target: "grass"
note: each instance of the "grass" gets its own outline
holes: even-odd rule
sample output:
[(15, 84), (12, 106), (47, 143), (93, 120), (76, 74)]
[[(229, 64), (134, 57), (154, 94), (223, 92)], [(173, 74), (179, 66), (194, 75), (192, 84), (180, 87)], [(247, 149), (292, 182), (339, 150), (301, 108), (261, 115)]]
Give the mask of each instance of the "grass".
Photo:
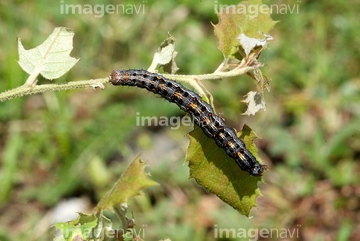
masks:
[[(157, 116), (184, 115), (177, 107), (144, 91), (136, 89), (107, 87), (104, 91), (81, 90), (26, 97), (0, 103), (0, 181), (0, 240), (49, 240), (51, 236), (49, 216), (60, 201), (77, 197), (87, 197), (93, 206), (125, 169), (128, 164), (138, 153), (143, 152), (143, 158), (150, 160), (148, 170), (161, 186), (147, 189), (145, 193), (128, 203), (138, 226), (145, 225), (145, 240), (157, 240), (169, 237), (173, 240), (214, 240), (215, 224), (219, 228), (279, 228), (299, 229), (300, 240), (357, 240), (359, 236), (359, 162), (360, 152), (359, 70), (360, 54), (358, 37), (360, 33), (355, 1), (301, 1), (299, 14), (273, 15), (273, 19), (280, 20), (272, 33), (275, 39), (261, 57), (266, 66), (263, 71), (272, 79), (271, 92), (266, 95), (267, 111), (252, 117), (243, 117), (240, 112), (245, 111), (241, 97), (255, 86), (248, 77), (204, 83), (214, 95), (217, 110), (234, 126), (239, 127), (241, 123), (248, 123), (262, 139), (257, 141), (263, 161), (271, 166), (265, 176), (266, 184), (260, 185), (264, 196), (258, 199), (258, 208), (252, 211), (253, 219), (243, 217), (188, 179), (188, 169), (183, 163), (187, 143), (186, 130), (173, 131), (169, 128), (140, 128), (135, 126), (136, 112)], [(0, 91), (17, 87), (28, 78), (17, 64), (17, 37), (21, 37), (24, 47), (28, 49), (40, 44), (56, 26), (65, 26), (75, 30), (73, 56), (82, 58), (68, 74), (56, 81), (62, 82), (107, 76), (112, 69), (129, 68), (147, 68), (158, 45), (169, 31), (176, 39), (177, 61), (181, 73), (192, 74), (212, 72), (222, 60), (210, 22), (217, 23), (217, 18), (213, 11), (213, 2), (195, 1), (163, 2), (146, 2), (146, 14), (132, 15), (109, 15), (99, 18), (89, 15), (62, 15), (59, 11), (59, 3), (10, 1), (0, 3)], [(103, 170), (93, 175), (94, 164), (96, 170)], [(40, 78), (40, 83), (49, 82)]]

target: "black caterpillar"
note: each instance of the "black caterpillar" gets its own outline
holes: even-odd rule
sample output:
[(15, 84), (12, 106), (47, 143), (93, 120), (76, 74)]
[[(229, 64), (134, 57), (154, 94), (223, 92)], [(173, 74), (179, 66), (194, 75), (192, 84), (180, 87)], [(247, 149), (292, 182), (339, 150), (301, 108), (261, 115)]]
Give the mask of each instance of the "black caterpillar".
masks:
[(142, 88), (146, 88), (147, 90), (160, 95), (164, 98), (171, 102), (175, 102), (181, 109), (189, 113), (192, 117), (196, 125), (198, 125), (208, 137), (213, 138), (218, 146), (224, 149), (231, 158), (234, 158), (237, 164), (242, 170), (247, 171), (250, 175), (261, 176), (263, 171), (267, 169), (267, 165), (261, 165), (246, 147), (245, 143), (238, 138), (233, 128), (227, 126), (222, 118), (215, 114), (210, 105), (203, 101), (201, 97), (194, 92), (187, 89), (177, 82), (167, 79), (161, 75), (149, 72), (145, 70), (113, 70), (110, 76), (110, 82), (114, 85), (136, 86)]

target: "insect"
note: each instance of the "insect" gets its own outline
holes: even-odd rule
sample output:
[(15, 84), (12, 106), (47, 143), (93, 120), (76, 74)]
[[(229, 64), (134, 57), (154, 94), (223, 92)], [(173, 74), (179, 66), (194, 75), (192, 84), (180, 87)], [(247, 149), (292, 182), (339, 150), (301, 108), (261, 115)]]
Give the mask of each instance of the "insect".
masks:
[(243, 170), (254, 176), (261, 176), (268, 166), (260, 164), (248, 149), (243, 141), (237, 137), (236, 133), (233, 128), (227, 126), (224, 121), (220, 116), (216, 115), (210, 105), (204, 101), (202, 99), (197, 93), (187, 89), (179, 83), (164, 77), (158, 74), (149, 72), (145, 70), (137, 70), (132, 69), (128, 70), (113, 70), (110, 75), (110, 82), (114, 85), (135, 86), (146, 89), (156, 94), (158, 94), (167, 100), (176, 103), (181, 109), (190, 114), (195, 124), (199, 126), (207, 136), (215, 140), (215, 141), (218, 146), (226, 151), (227, 155), (234, 159), (237, 165)]

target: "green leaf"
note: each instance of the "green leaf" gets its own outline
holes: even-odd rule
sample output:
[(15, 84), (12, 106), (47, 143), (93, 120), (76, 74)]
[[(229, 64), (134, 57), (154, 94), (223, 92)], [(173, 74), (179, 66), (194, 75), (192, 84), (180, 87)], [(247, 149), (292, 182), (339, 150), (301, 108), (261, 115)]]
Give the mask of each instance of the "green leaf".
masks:
[(98, 223), (98, 219), (96, 216), (82, 213), (79, 213), (79, 217), (76, 219), (72, 221), (68, 222), (63, 222), (55, 224), (54, 226), (60, 231), (61, 235), (56, 237), (56, 240), (64, 240), (68, 241), (79, 240), (87, 240), (90, 238), (94, 237), (94, 233), (93, 231), (95, 227), (96, 227)]
[[(202, 186), (210, 192), (217, 195), (217, 196), (242, 214), (248, 216), (251, 208), (256, 206), (256, 198), (261, 194), (257, 185), (258, 181), (262, 181), (261, 177), (250, 176), (248, 172), (242, 171), (237, 165), (234, 160), (227, 155), (225, 151), (217, 146), (214, 140), (206, 136), (202, 131), (200, 127), (195, 126), (194, 130), (188, 134), (190, 142), (187, 152), (186, 161), (189, 161), (190, 176), (196, 180), (198, 184)], [(248, 126), (244, 125), (242, 132), (237, 133), (240, 138), (244, 141), (247, 147), (254, 155), (258, 160), (256, 147), (253, 143), (253, 141), (257, 136)]]
[(64, 74), (76, 64), (79, 59), (74, 58), (70, 57), (70, 53), (73, 48), (72, 39), (73, 41), (74, 32), (70, 29), (63, 27), (55, 28), (51, 35), (40, 45), (34, 48), (29, 50), (25, 50), (21, 42), (20, 37), (18, 40), (19, 64), (23, 69), (25, 71), (32, 76), (31, 80), (27, 81), (27, 84), (34, 84), (37, 76), (40, 74), (44, 77), (48, 79), (55, 79), (60, 77)]
[(54, 225), (60, 232), (54, 239), (54, 241), (66, 241), (89, 240), (119, 240), (117, 239), (111, 239), (116, 235), (117, 231), (113, 229), (113, 226), (111, 221), (103, 215), (99, 213), (91, 214), (79, 213), (79, 215), (74, 221), (64, 222), (58, 223)]
[[(103, 240), (99, 238), (105, 238), (104, 240), (118, 240), (116, 235), (122, 236), (124, 232), (129, 232), (129, 230), (134, 228), (134, 221), (126, 218), (126, 207), (127, 199), (138, 194), (143, 188), (158, 184), (147, 177), (149, 176), (144, 171), (146, 164), (141, 160), (139, 155), (130, 165), (124, 173), (118, 180), (113, 187), (98, 204), (95, 208), (92, 214), (79, 213), (79, 217), (73, 221), (55, 224), (54, 226), (60, 231), (61, 235), (59, 235), (53, 240), (60, 241), (91, 240)], [(118, 216), (121, 222), (120, 229), (114, 231), (112, 222), (103, 215), (102, 211), (106, 209), (114, 210)]]
[(127, 203), (128, 198), (138, 195), (140, 191), (144, 188), (151, 186), (157, 185), (159, 184), (150, 179), (148, 174), (144, 172), (145, 165), (147, 164), (140, 160), (140, 154), (130, 165), (124, 173), (118, 180), (113, 187), (98, 204), (95, 209), (95, 212), (100, 212), (106, 209), (111, 210), (117, 209), (122, 209), (121, 205)]
[(269, 32), (274, 26), (277, 23), (270, 18), (270, 11), (261, 11), (259, 10), (269, 8), (268, 6), (263, 4), (261, 0), (250, 0), (248, 1), (244, 1), (236, 5), (232, 5), (218, 10), (219, 23), (213, 26), (215, 34), (218, 39), (218, 47), (222, 52), (226, 61), (230, 58), (234, 58), (241, 44), (238, 38), (242, 36), (242, 34), (249, 38), (253, 38), (259, 40), (264, 38), (264, 34), (268, 34)]

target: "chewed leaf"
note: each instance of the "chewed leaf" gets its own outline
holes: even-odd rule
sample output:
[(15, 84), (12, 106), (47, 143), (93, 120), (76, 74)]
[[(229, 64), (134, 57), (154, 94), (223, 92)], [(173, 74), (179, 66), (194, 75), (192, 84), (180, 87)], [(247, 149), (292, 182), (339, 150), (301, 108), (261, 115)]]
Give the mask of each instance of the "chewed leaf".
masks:
[(270, 85), (269, 87), (270, 80), (264, 75), (262, 73), (258, 68), (251, 73), (246, 73), (257, 82), (257, 92), (251, 91), (247, 94), (245, 99), (241, 102), (247, 103), (248, 107), (245, 113), (242, 114), (246, 115), (255, 115), (255, 113), (261, 110), (267, 111), (266, 110), (266, 103), (264, 98), (264, 94), (265, 90), (270, 91)]
[(150, 179), (148, 174), (144, 172), (145, 165), (147, 164), (140, 160), (140, 156), (138, 156), (130, 165), (124, 173), (118, 180), (110, 191), (100, 201), (96, 207), (94, 212), (100, 212), (106, 209), (111, 210), (117, 207), (121, 208), (121, 204), (126, 204), (128, 199), (134, 196), (138, 195), (141, 190), (149, 186), (158, 185), (156, 182)]
[(266, 110), (266, 104), (264, 99), (262, 95), (257, 92), (251, 91), (246, 95), (246, 99), (242, 101), (245, 102), (248, 106), (248, 107), (245, 113), (242, 114), (246, 115), (255, 115), (255, 113), (261, 110)]
[(157, 51), (155, 52), (151, 66), (147, 70), (151, 72), (156, 72), (157, 68), (162, 67), (163, 67), (164, 71), (168, 73), (174, 74), (179, 69), (176, 64), (175, 59), (177, 53), (175, 50), (175, 38), (168, 33), (168, 34), (167, 38), (163, 41)]
[[(239, 41), (237, 39), (239, 35), (243, 34), (250, 38), (254, 38), (259, 39), (263, 38), (261, 33), (268, 34), (269, 32), (274, 26), (277, 23), (271, 19), (269, 6), (264, 5), (261, 0), (250, 0), (248, 1), (244, 1), (236, 5), (231, 5), (217, 10), (219, 20), (218, 24), (214, 25), (214, 32), (218, 39), (218, 47), (222, 52), (225, 59), (233, 58), (237, 52), (240, 45)], [(266, 6), (269, 11), (260, 11), (260, 9), (266, 9)]]
[(21, 42), (20, 38), (18, 39), (19, 65), (29, 74), (33, 76), (38, 76), (40, 73), (44, 78), (51, 79), (55, 79), (60, 77), (64, 74), (76, 64), (79, 59), (74, 58), (69, 56), (73, 48), (73, 46), (72, 39), (73, 41), (74, 32), (70, 29), (63, 27), (55, 28), (51, 35), (40, 45), (34, 48), (29, 50), (25, 50)]
[[(199, 127), (195, 126), (194, 130), (188, 134), (190, 142), (187, 152), (186, 161), (189, 161), (190, 176), (195, 179), (198, 183), (210, 192), (217, 195), (217, 196), (242, 214), (248, 216), (251, 208), (256, 206), (256, 198), (261, 195), (257, 185), (258, 181), (262, 181), (261, 177), (251, 176), (246, 172), (241, 170), (237, 165), (234, 160), (227, 155), (225, 151), (217, 146), (214, 140), (206, 136)], [(248, 126), (244, 126), (242, 132), (238, 134), (243, 140), (249, 150), (257, 157), (256, 148), (252, 141), (257, 137)]]
[(242, 33), (242, 34), (239, 35), (238, 39), (245, 52), (245, 53), (247, 56), (253, 51), (255, 47), (264, 47), (269, 40), (272, 40), (272, 37), (268, 35), (264, 36), (264, 38), (260, 39), (247, 37), (246, 35)]

